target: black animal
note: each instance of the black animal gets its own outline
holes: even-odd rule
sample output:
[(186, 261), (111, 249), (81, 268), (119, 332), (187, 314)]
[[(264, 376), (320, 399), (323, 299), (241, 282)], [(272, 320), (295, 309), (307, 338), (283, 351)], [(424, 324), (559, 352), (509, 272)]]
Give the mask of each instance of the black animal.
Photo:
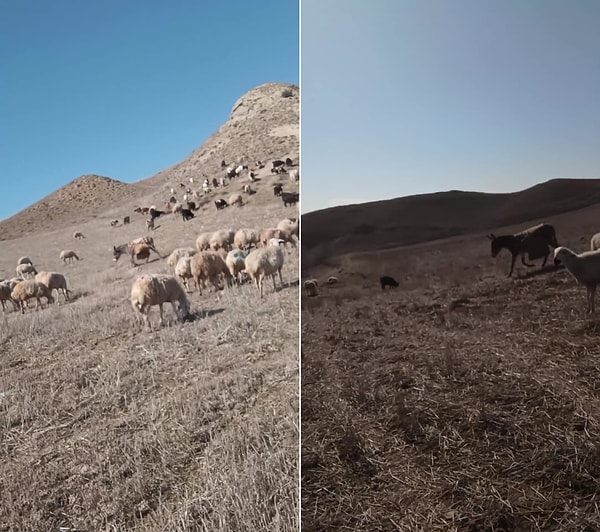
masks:
[(222, 159), (221, 163), (221, 167), (223, 168), (227, 166), (227, 164), (224, 159), (223, 161)]
[(212, 184), (215, 189), (218, 185), (218, 182), (216, 178), (213, 178), (212, 180)]
[(181, 211), (182, 217), (184, 221), (187, 221), (193, 218), (194, 218), (194, 213), (189, 209), (183, 209), (182, 207)]
[(226, 173), (226, 177), (232, 179), (236, 177), (237, 177), (237, 175), (235, 171), (235, 169), (232, 170)]
[(293, 205), (295, 205), (299, 200), (299, 193), (295, 193), (283, 192), (282, 191), (281, 196), (284, 206)]
[(275, 184), (273, 188), (274, 196), (281, 196), (281, 195), (283, 191), (283, 186), (280, 184)]
[(520, 232), (513, 235), (502, 235), (497, 237), (493, 234), (487, 235), (491, 242), (491, 253), (492, 257), (496, 257), (503, 248), (509, 250), (512, 256), (511, 266), (508, 277), (512, 275), (516, 259), (520, 254), (522, 264), (528, 267), (533, 267), (534, 265), (525, 262), (525, 254), (528, 255), (529, 260), (544, 259), (541, 267), (545, 267), (550, 251), (549, 246), (558, 247), (555, 230), (552, 225), (543, 223)]
[(180, 188), (184, 188), (185, 190), (186, 186), (186, 185), (182, 183), (179, 183)]
[(171, 196), (169, 199), (169, 203), (177, 203), (177, 200), (175, 196)]
[(276, 168), (284, 165), (285, 163), (284, 161), (280, 160), (276, 160), (272, 161), (272, 168)]
[(193, 211), (198, 210), (199, 207), (197, 207), (194, 201), (188, 201), (187, 203), (187, 207), (188, 209)]
[(125, 216), (123, 220), (123, 224), (129, 224), (130, 222), (130, 218), (129, 216)]
[(215, 200), (215, 203), (217, 210), (220, 210), (228, 206), (228, 203), (223, 199), (219, 199)]
[(291, 158), (286, 158), (285, 162), (286, 166), (293, 166), (293, 162)]
[(164, 211), (157, 210), (153, 209), (150, 209), (149, 212), (151, 218), (149, 219), (153, 220), (167, 213)]
[(262, 169), (265, 166), (263, 162), (259, 160), (258, 159), (255, 163), (258, 169)]
[(380, 279), (381, 287), (383, 291), (387, 285), (391, 288), (396, 288), (400, 285), (399, 284), (395, 279), (389, 276), (382, 276)]

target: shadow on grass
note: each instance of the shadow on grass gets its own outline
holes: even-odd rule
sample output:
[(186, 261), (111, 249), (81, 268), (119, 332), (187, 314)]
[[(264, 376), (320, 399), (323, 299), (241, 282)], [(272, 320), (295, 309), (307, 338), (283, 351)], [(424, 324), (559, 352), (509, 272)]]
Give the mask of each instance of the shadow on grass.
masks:
[(549, 273), (559, 271), (564, 269), (564, 266), (560, 265), (551, 265), (540, 269), (532, 271), (529, 271), (523, 275), (518, 277), (524, 279), (535, 277)]

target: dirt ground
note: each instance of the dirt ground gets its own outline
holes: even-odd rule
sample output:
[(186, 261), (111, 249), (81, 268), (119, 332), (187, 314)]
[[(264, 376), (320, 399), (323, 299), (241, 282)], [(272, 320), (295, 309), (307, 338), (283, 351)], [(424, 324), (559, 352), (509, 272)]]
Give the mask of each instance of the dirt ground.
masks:
[[(494, 260), (484, 233), (379, 252), (346, 255), (332, 259), (331, 264), (302, 272), (319, 280), (319, 296), (310, 298), (302, 293), (302, 386), (302, 449), (301, 466), (302, 530), (402, 530), (442, 531), (600, 530), (600, 515), (597, 501), (600, 473), (600, 390), (597, 377), (600, 330), (599, 317), (586, 315), (586, 292), (566, 271), (550, 264), (543, 271), (517, 266), (513, 279), (507, 279), (510, 256), (505, 250)], [(556, 226), (559, 243), (579, 252), (589, 248), (589, 239), (598, 229), (599, 205), (545, 219)], [(382, 291), (377, 280), (384, 274), (395, 276), (401, 286)], [(500, 235), (520, 228), (515, 226), (494, 231)], [(325, 281), (334, 274), (340, 282), (328, 286)]]

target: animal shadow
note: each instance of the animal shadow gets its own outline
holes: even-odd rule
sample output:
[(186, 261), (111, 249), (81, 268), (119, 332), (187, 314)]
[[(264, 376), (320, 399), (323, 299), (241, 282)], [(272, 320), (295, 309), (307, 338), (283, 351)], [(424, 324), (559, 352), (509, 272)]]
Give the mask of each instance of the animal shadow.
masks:
[(557, 271), (563, 270), (565, 266), (561, 265), (548, 265), (543, 268), (531, 271), (526, 272), (525, 274), (519, 277), (526, 279), (538, 276)]

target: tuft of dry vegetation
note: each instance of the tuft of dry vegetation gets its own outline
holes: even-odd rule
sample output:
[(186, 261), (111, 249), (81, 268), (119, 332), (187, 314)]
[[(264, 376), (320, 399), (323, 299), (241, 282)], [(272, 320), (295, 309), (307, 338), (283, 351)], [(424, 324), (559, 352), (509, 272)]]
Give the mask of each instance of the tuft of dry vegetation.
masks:
[[(484, 234), (371, 253), (355, 253), (331, 259), (335, 266), (322, 266), (309, 272), (321, 281), (334, 273), (340, 282), (332, 286), (320, 281), (320, 296), (311, 299), (302, 294), (302, 431), (301, 482), (302, 530), (413, 530), (444, 531), (599, 530), (600, 524), (597, 496), (600, 479), (600, 391), (595, 374), (600, 328), (597, 316), (586, 316), (585, 288), (578, 286), (565, 270), (550, 267), (541, 272), (520, 267), (518, 279), (506, 279), (508, 253), (493, 260)], [(555, 225), (560, 243), (578, 250), (587, 249), (590, 236), (597, 231), (598, 206), (545, 219)], [(378, 276), (387, 273), (401, 281), (398, 290), (383, 292), (378, 285)], [(496, 233), (511, 233), (508, 227)]]
[[(243, 208), (218, 211), (208, 201), (188, 223), (175, 214), (158, 218), (152, 236), (161, 256), (133, 267), (127, 257), (113, 263), (111, 247), (147, 234), (144, 216), (131, 212), (134, 205), (150, 199), (170, 197), (159, 178), (153, 186), (143, 185), (146, 196), (132, 200), (128, 195), (93, 219), (78, 219), (78, 212), (71, 212), (71, 226), (64, 220), (51, 229), (28, 211), (37, 230), (0, 243), (0, 277), (12, 276), (18, 256), (29, 255), (37, 269), (64, 273), (71, 291), (70, 301), (21, 314), (10, 309), (0, 317), (0, 530), (212, 530), (294, 530), (298, 523), (298, 320), (298, 249), (285, 250), (284, 288), (275, 292), (267, 283), (263, 301), (252, 284), (215, 291), (188, 292), (195, 320), (179, 324), (168, 303), (164, 310), (166, 326), (151, 332), (144, 328), (128, 300), (133, 279), (141, 273), (172, 273), (165, 260), (174, 248), (192, 246), (199, 233), (227, 227), (268, 227), (288, 216), (298, 216), (296, 208), (286, 208), (272, 193), (272, 184), (280, 178), (264, 174)], [(60, 262), (58, 250), (73, 248), (82, 260), (68, 264)], [(131, 224), (110, 227), (108, 220), (131, 215)], [(286, 144), (282, 152), (297, 157), (298, 145)], [(158, 307), (149, 310), (152, 323), (158, 322)], [(74, 229), (86, 234), (86, 239), (73, 240)], [(241, 188), (243, 183), (233, 180), (225, 190)]]

